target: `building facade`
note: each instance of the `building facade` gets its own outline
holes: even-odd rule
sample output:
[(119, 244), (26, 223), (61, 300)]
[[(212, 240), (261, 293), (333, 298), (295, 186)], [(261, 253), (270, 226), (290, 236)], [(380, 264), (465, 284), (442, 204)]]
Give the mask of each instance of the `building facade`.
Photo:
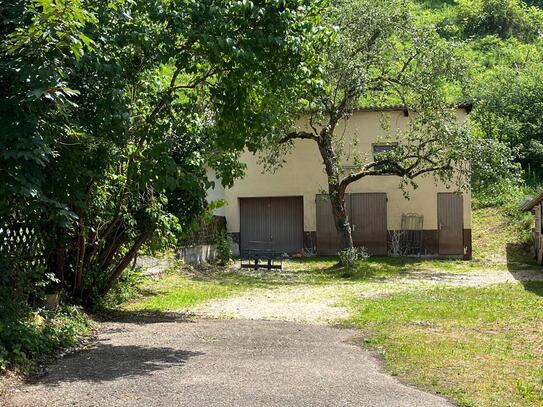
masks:
[[(236, 181), (232, 188), (224, 189), (218, 182), (214, 189), (208, 192), (208, 200), (224, 199), (226, 205), (219, 209), (218, 214), (226, 217), (228, 232), (238, 249), (242, 251), (255, 242), (267, 242), (276, 251), (290, 254), (308, 252), (324, 255), (336, 254), (339, 242), (327, 196), (327, 179), (317, 144), (311, 140), (296, 140), (293, 148), (285, 157), (285, 164), (274, 172), (266, 172), (261, 164), (258, 156), (247, 152), (240, 158), (247, 166), (245, 178)], [(372, 255), (385, 255), (395, 250), (394, 243), (399, 237), (420, 241), (416, 244), (417, 254), (471, 257), (471, 198), (469, 190), (460, 192), (449, 189), (429, 175), (417, 179), (418, 189), (407, 189), (408, 198), (400, 187), (400, 179), (396, 176), (384, 175), (364, 178), (350, 185), (347, 190), (347, 205), (353, 230), (354, 245), (366, 247)], [(352, 138), (358, 138), (357, 151), (370, 155), (389, 143), (390, 135), (401, 131), (409, 124), (409, 115), (400, 109), (382, 110), (358, 110), (335, 131), (346, 138), (346, 145), (351, 145)], [(463, 109), (457, 109), (459, 121), (465, 121), (467, 114)], [(408, 225), (415, 218), (416, 226)]]

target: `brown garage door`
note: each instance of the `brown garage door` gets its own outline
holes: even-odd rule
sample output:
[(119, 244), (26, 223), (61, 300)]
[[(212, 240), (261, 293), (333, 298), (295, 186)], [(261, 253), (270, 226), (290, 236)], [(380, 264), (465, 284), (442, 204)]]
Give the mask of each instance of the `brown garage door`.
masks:
[(463, 254), (463, 202), (462, 195), (451, 193), (438, 193), (438, 217), (439, 239), (439, 254), (446, 255), (459, 255)]
[[(346, 200), (347, 212), (352, 225), (354, 229), (352, 233), (354, 245), (358, 247), (364, 246), (370, 254), (377, 255), (383, 255), (387, 253), (387, 211), (386, 213), (387, 199), (385, 193), (362, 193), (358, 194), (346, 194)], [(321, 255), (335, 255), (340, 247), (340, 238), (335, 227), (330, 200), (327, 195), (317, 195), (316, 200), (317, 232), (317, 252)]]
[(277, 197), (275, 198), (240, 198), (240, 249), (243, 251), (251, 247), (251, 242), (269, 242), (274, 251), (292, 254), (293, 253), (301, 253), (303, 245), (303, 197)]
[[(337, 231), (332, 213), (331, 203), (328, 195), (320, 194), (316, 196), (316, 237), (317, 253), (320, 255), (336, 255), (340, 246), (340, 237)], [(347, 214), (350, 212), (350, 199), (348, 194), (346, 195)]]
[(371, 255), (387, 255), (387, 198), (385, 193), (358, 193), (356, 194), (351, 194), (351, 222), (353, 229), (352, 233), (353, 243), (356, 247), (364, 246)]

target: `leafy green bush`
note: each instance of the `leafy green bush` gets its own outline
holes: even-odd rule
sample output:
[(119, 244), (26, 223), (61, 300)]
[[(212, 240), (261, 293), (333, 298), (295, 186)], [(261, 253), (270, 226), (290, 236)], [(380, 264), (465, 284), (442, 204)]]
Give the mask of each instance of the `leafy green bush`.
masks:
[(17, 368), (25, 372), (32, 368), (36, 361), (45, 357), (58, 349), (77, 345), (81, 337), (90, 331), (90, 323), (86, 315), (77, 308), (65, 306), (53, 311), (42, 309), (31, 311), (25, 303), (17, 300), (3, 289), (0, 299), (0, 373), (9, 368)]
[(472, 205), (474, 209), (491, 208), (502, 208), (506, 215), (512, 219), (520, 219), (525, 218), (525, 213), (520, 211), (522, 204), (528, 199), (538, 194), (543, 188), (543, 186), (529, 186), (523, 183), (503, 181), (483, 188), (479, 186), (473, 190), (473, 198)]
[(96, 306), (100, 308), (111, 308), (129, 300), (135, 297), (137, 293), (137, 290), (144, 278), (142, 275), (142, 269), (138, 267), (127, 269), (116, 283), (114, 284), (105, 297), (96, 296)]
[(339, 251), (338, 254), (339, 259), (339, 263), (348, 271), (352, 268), (357, 261), (367, 259), (369, 256), (365, 248), (363, 247), (358, 248), (354, 247), (356, 248), (351, 248)]
[(217, 262), (221, 265), (226, 265), (231, 261), (232, 257), (232, 252), (230, 244), (227, 238), (224, 234), (219, 234), (216, 240), (217, 258)]

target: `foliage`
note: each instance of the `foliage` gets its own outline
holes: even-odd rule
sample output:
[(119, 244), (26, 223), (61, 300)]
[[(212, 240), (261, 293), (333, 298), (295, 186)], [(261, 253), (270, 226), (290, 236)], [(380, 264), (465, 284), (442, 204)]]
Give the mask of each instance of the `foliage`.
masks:
[(315, 13), (321, 3), (302, 0), (242, 2), (226, 0), (102, 1), (19, 0), (6, 5), (4, 13), (9, 16), (3, 29), (0, 50), (0, 82), (3, 94), (0, 116), (5, 135), (0, 142), (0, 220), (24, 222), (45, 237), (44, 251), (50, 271), (55, 273), (72, 296), (88, 303), (110, 290), (141, 247), (162, 248), (170, 244), (205, 210), (206, 167), (213, 168), (224, 185), (230, 185), (244, 168), (236, 159), (241, 151), (258, 149), (261, 139), (280, 130), (290, 120), (283, 110), (284, 102), (305, 77), (305, 58), (319, 21)]
[[(501, 67), (495, 70), (491, 77), (489, 82), (477, 95), (479, 102), (473, 116), (474, 130), (494, 139), (502, 141), (517, 151), (518, 162), (522, 165), (527, 181), (536, 184), (543, 174), (543, 129), (543, 85), (540, 79), (543, 74), (543, 64), (539, 62), (529, 61), (522, 68), (514, 67)], [(483, 175), (482, 179), (489, 179)]]
[(522, 167), (523, 173), (518, 169), (510, 166), (510, 170), (493, 173), (484, 164), (473, 168), (474, 178), (473, 183), (475, 195), (483, 194), (490, 197), (493, 189), (502, 190), (518, 183), (519, 178), (523, 178), (532, 186), (541, 177), (541, 113), (541, 99), (540, 80), (543, 64), (542, 51), (543, 13), (541, 1), (503, 0), (487, 0), (446, 2), (420, 1), (419, 17), (422, 21), (435, 23), (441, 36), (447, 40), (462, 44), (461, 55), (469, 67), (469, 79), (464, 88), (469, 100), (474, 101), (474, 108), (470, 121), (477, 136), (505, 144), (512, 151), (509, 155)]
[(146, 278), (142, 276), (142, 270), (138, 267), (133, 268), (129, 267), (114, 284), (104, 297), (96, 294), (96, 298), (92, 301), (97, 309), (105, 309), (112, 308), (120, 304), (128, 301), (136, 297), (138, 293), (138, 290)]
[(537, 7), (533, 6), (527, 6), (522, 0), (460, 0), (458, 3), (458, 12), (457, 17), (460, 24), (462, 33), (464, 37), (491, 35), (495, 35), (502, 38), (516, 37), (528, 41), (533, 40), (540, 37), (543, 24), (543, 11)]
[(348, 271), (352, 269), (352, 268), (359, 260), (363, 260), (368, 258), (369, 256), (365, 248), (361, 247), (352, 248), (348, 248), (338, 252), (339, 263)]
[(60, 348), (65, 348), (77, 345), (81, 337), (90, 331), (90, 323), (85, 314), (74, 307), (66, 306), (54, 311), (49, 311), (41, 308), (36, 311), (32, 311), (25, 302), (15, 297), (7, 290), (3, 289), (0, 293), (0, 374), (3, 370), (16, 368), (26, 372), (30, 370), (38, 360), (41, 360)]
[(220, 233), (217, 237), (216, 240), (217, 260), (219, 265), (223, 265), (223, 266), (227, 264), (231, 261), (232, 257), (232, 251), (230, 243), (224, 233)]

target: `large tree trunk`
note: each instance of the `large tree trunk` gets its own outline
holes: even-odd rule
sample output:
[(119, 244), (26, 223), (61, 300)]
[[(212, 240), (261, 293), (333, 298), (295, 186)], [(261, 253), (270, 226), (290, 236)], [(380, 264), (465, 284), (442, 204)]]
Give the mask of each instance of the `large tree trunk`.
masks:
[(350, 221), (347, 212), (345, 200), (345, 193), (336, 189), (330, 189), (330, 198), (335, 225), (340, 237), (341, 250), (353, 248), (353, 244)]
[(132, 246), (124, 256), (113, 270), (108, 277), (107, 286), (106, 284), (104, 295), (109, 291), (114, 284), (120, 277), (124, 270), (126, 269), (137, 254), (138, 251), (141, 247), (151, 236), (153, 232), (147, 232), (139, 236), (132, 245)]
[(336, 227), (341, 239), (341, 249), (346, 249), (353, 248), (353, 244), (350, 223), (346, 208), (345, 197), (345, 190), (341, 186), (340, 181), (340, 166), (332, 141), (332, 136), (333, 126), (322, 130), (318, 142), (319, 150), (323, 159), (328, 180), (329, 192), (333, 215)]

